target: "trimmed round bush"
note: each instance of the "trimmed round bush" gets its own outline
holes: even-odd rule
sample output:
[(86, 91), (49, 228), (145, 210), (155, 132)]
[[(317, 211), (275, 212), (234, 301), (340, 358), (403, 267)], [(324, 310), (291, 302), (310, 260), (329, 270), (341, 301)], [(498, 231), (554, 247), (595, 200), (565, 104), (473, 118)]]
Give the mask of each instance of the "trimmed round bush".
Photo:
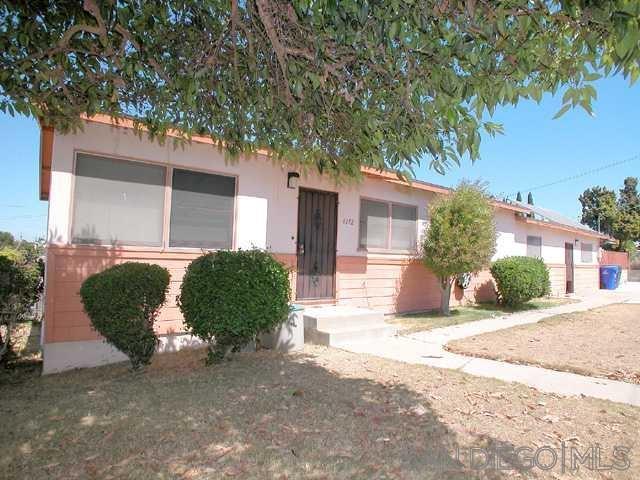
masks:
[(86, 279), (81, 286), (80, 294), (84, 308), (90, 319), (94, 329), (102, 335), (107, 342), (128, 356), (134, 370), (149, 363), (159, 343), (153, 327), (160, 308), (165, 303), (170, 277), (169, 272), (163, 267), (145, 263), (127, 262), (109, 268)]
[(550, 291), (549, 271), (543, 261), (537, 258), (518, 256), (513, 256), (500, 259), (493, 263), (491, 271), (497, 287), (498, 299), (501, 303), (510, 306), (518, 306), (532, 299), (548, 295)]
[(237, 351), (256, 338), (259, 334), (271, 331), (287, 319), (289, 311), (290, 287), (288, 270), (268, 253), (257, 249), (233, 251), (221, 251), (206, 254), (194, 260), (188, 267), (183, 280), (177, 302), (183, 314), (185, 324), (192, 334), (200, 338), (209, 344), (208, 363), (217, 362), (223, 359), (229, 351)]

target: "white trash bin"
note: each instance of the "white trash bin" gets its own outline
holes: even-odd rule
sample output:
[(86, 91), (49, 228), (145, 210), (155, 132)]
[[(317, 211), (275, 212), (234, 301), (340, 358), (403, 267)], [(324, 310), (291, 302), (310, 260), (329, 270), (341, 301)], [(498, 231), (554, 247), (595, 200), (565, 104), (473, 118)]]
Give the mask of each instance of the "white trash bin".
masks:
[(290, 313), (288, 319), (272, 333), (262, 335), (260, 339), (261, 345), (267, 348), (277, 350), (283, 352), (288, 352), (302, 349), (304, 345), (304, 321), (303, 314), (304, 308), (299, 305), (293, 304), (290, 309)]

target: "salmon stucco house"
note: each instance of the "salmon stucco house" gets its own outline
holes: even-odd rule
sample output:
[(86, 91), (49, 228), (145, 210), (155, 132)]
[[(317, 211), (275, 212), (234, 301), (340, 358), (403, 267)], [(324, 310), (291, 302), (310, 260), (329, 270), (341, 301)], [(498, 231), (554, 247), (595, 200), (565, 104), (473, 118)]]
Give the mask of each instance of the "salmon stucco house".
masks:
[[(428, 223), (428, 207), (437, 195), (447, 195), (449, 189), (424, 182), (403, 183), (392, 173), (366, 170), (361, 183), (338, 186), (331, 179), (315, 174), (304, 174), (289, 166), (279, 164), (259, 153), (232, 163), (225, 162), (224, 153), (208, 138), (193, 138), (191, 143), (177, 147), (170, 140), (162, 144), (135, 133), (130, 122), (99, 116), (83, 119), (84, 130), (64, 135), (47, 127), (41, 127), (40, 196), (49, 202), (43, 344), (45, 373), (121, 360), (121, 355), (102, 342), (83, 311), (78, 291), (83, 280), (89, 275), (123, 261), (152, 262), (168, 268), (171, 274), (170, 292), (157, 324), (162, 337), (162, 349), (174, 349), (193, 342), (185, 333), (175, 298), (186, 266), (204, 250), (250, 248), (266, 248), (291, 269), (295, 302), (306, 304), (333, 304), (365, 308), (386, 314), (432, 309), (439, 305), (439, 291), (435, 277), (415, 259), (419, 240)], [(554, 295), (569, 293), (585, 294), (598, 288), (598, 258), (600, 234), (541, 209), (526, 205), (494, 202), (498, 237), (496, 258), (511, 255), (541, 256), (550, 269)], [(489, 300), (495, 295), (489, 272), (480, 272), (465, 290), (457, 287), (452, 294), (453, 303)]]

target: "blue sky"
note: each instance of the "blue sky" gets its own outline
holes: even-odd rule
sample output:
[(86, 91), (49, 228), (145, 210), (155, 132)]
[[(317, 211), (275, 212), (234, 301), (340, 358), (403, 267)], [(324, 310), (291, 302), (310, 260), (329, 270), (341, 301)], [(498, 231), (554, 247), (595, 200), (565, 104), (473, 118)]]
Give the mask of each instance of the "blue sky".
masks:
[[(640, 156), (640, 82), (631, 87), (620, 75), (595, 82), (599, 97), (594, 104), (595, 117), (591, 117), (579, 107), (554, 120), (554, 116), (561, 106), (561, 93), (554, 96), (546, 95), (540, 104), (530, 101), (522, 102), (515, 107), (505, 107), (496, 111), (492, 120), (503, 124), (505, 133), (494, 138), (483, 136), (481, 148), (481, 158), (473, 164), (467, 161), (458, 168), (453, 168), (443, 176), (428, 170), (427, 165), (422, 166), (416, 174), (420, 179), (453, 187), (462, 179), (487, 181), (491, 192), (509, 194), (522, 190), (525, 201), (529, 189), (636, 156)], [(640, 158), (633, 161), (554, 186), (533, 191), (534, 203), (560, 212), (576, 220), (581, 210), (577, 196), (592, 185), (603, 185), (619, 190), (626, 176), (640, 176)]]
[[(640, 83), (632, 87), (620, 76), (596, 82), (599, 97), (595, 104), (595, 117), (591, 117), (580, 109), (572, 110), (556, 121), (552, 118), (561, 105), (560, 96), (546, 96), (541, 104), (524, 102), (515, 107), (499, 108), (492, 120), (503, 123), (506, 134), (493, 138), (484, 136), (481, 148), (481, 159), (474, 164), (467, 162), (451, 169), (443, 176), (427, 169), (427, 162), (417, 170), (417, 178), (453, 187), (462, 179), (487, 181), (492, 192), (506, 194), (522, 190), (524, 198), (530, 188), (571, 176), (640, 154)], [(38, 169), (39, 131), (35, 120), (21, 117), (14, 118), (0, 113), (0, 229), (28, 239), (45, 235), (47, 203), (38, 200)], [(558, 211), (572, 218), (577, 218), (581, 210), (577, 197), (584, 189), (594, 185), (604, 185), (617, 190), (626, 176), (640, 176), (640, 159), (550, 187), (533, 191), (535, 203)]]

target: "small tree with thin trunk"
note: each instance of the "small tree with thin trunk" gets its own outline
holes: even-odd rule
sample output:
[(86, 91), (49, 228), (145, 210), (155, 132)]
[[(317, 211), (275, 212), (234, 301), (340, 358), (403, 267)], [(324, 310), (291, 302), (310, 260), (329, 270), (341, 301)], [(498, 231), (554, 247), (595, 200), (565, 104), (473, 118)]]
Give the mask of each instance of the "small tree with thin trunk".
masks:
[(430, 210), (431, 222), (422, 244), (422, 258), (424, 265), (432, 271), (438, 278), (441, 291), (441, 311), (445, 316), (450, 314), (449, 304), (452, 285), (457, 275), (468, 272), (475, 273), (488, 266), (495, 251), (496, 235), (492, 205), (483, 189), (477, 185), (462, 183), (449, 195), (443, 197), (433, 204)]

